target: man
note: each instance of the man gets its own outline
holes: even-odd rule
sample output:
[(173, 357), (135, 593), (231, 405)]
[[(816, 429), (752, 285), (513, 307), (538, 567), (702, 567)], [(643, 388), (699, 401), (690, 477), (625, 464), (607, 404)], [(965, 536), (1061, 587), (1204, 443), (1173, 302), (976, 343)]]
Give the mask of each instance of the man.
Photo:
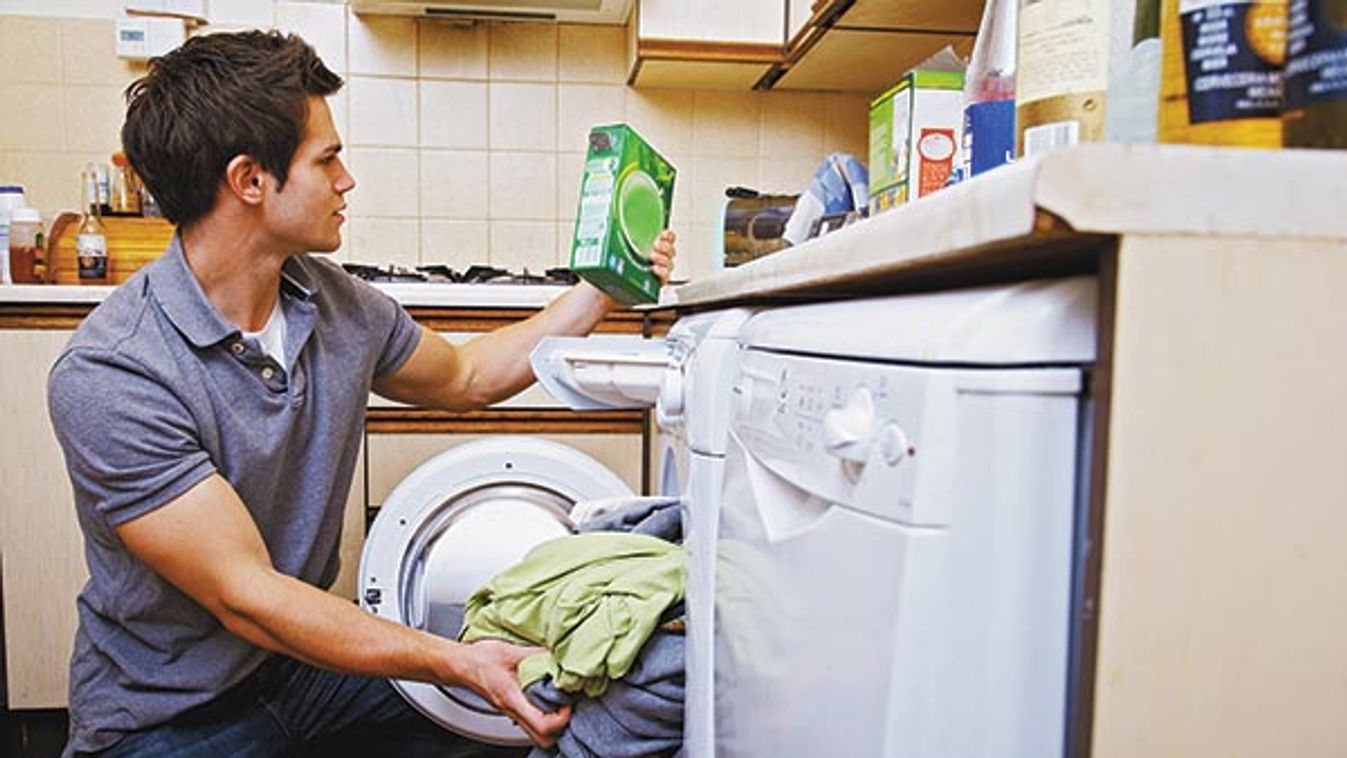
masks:
[[(514, 676), (517, 661), (534, 651), (495, 641), (466, 645), (379, 619), (322, 590), (336, 577), (338, 538), (370, 389), (394, 400), (447, 409), (477, 408), (509, 396), (532, 382), (527, 353), (545, 334), (586, 334), (614, 304), (590, 285), (580, 284), (532, 318), (457, 348), (417, 325), (394, 301), (307, 252), (338, 249), (346, 195), (356, 184), (339, 159), (341, 144), (324, 99), (343, 84), (298, 37), (251, 32), (198, 37), (152, 63), (148, 74), (131, 86), (123, 140), (126, 152), (178, 232), (165, 254), (115, 291), (84, 322), (50, 372), (49, 408), (74, 487), (91, 578), (78, 599), (79, 625), (72, 662), (68, 756), (464, 755), (490, 750), (458, 739), (415, 714), (386, 682), (389, 677), (468, 686), (520, 724), (537, 744), (548, 744), (570, 714), (543, 714), (524, 700)], [(664, 234), (653, 253), (654, 269), (666, 280), (674, 255), (672, 234)]]

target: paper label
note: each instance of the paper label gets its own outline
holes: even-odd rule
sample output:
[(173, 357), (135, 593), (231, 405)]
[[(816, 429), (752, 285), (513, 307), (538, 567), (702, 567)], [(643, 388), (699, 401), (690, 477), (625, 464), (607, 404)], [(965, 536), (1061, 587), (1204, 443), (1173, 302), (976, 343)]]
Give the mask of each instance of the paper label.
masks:
[(1021, 0), (1019, 25), (1019, 55), (1016, 83), (1017, 100), (1022, 104), (1064, 95), (1105, 91), (1107, 87), (1109, 41), (1107, 23), (1109, 16), (1109, 0)]
[[(1347, 99), (1347, 12), (1330, 7), (1336, 4), (1321, 0), (1291, 0), (1289, 7), (1289, 23), (1284, 88), (1285, 106), (1287, 110), (1301, 109), (1318, 103)], [(1337, 3), (1335, 8), (1342, 9), (1342, 3)]]
[(1194, 124), (1235, 119), (1273, 117), (1280, 113), (1282, 101), (1281, 64), (1285, 55), (1286, 19), (1284, 3), (1259, 0), (1181, 0), (1180, 7), (1185, 75), (1187, 83), (1190, 122)]

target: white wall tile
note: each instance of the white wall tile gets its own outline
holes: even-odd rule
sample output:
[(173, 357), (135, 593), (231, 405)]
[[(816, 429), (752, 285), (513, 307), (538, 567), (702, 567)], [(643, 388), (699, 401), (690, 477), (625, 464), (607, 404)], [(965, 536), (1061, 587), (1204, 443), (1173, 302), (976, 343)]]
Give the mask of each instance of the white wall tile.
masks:
[(415, 218), (419, 216), (419, 165), (417, 151), (413, 149), (391, 148), (356, 148), (349, 149), (348, 165), (357, 182), (357, 187), (347, 196), (352, 217), (408, 217)]
[(557, 191), (556, 210), (558, 219), (569, 223), (574, 221), (577, 216), (581, 184), (583, 178), (586, 153), (580, 152), (562, 152), (557, 154)]
[(559, 26), (558, 79), (563, 82), (580, 83), (596, 83), (624, 85), (627, 79), (626, 62), (626, 32), (625, 27), (577, 24)]
[(326, 98), (334, 125), (345, 145), (350, 143), (349, 100), (349, 87), (344, 87), (336, 93)]
[(364, 218), (352, 218), (349, 223), (348, 255), (351, 261), (375, 264), (394, 264), (411, 267), (419, 264), (420, 228), (416, 218), (396, 219)]
[(861, 96), (830, 94), (827, 98), (827, 118), (825, 136), (825, 152), (850, 152), (864, 163), (868, 160), (869, 99)]
[(573, 219), (569, 221), (558, 221), (556, 227), (556, 235), (557, 247), (553, 262), (553, 266), (569, 267), (570, 258), (574, 241), (575, 223)]
[(693, 154), (700, 156), (756, 156), (759, 151), (761, 98), (755, 93), (696, 91), (693, 100)]
[(779, 194), (791, 194), (802, 193), (807, 189), (815, 171), (821, 165), (823, 158), (784, 155), (779, 157), (765, 157), (761, 160), (759, 170), (760, 181), (756, 189), (764, 193)]
[(693, 139), (693, 92), (684, 90), (650, 90), (628, 89), (626, 100), (626, 120), (650, 144), (659, 152), (665, 156), (679, 153), (691, 154)]
[(114, 86), (82, 86), (70, 85), (62, 89), (66, 117), (63, 144), (66, 149), (74, 151), (100, 153), (105, 155), (103, 162), (110, 162), (110, 154), (121, 149), (120, 131), (125, 118), (125, 107), (121, 88)]
[[(422, 216), (429, 218), (484, 220), (488, 218), (489, 169), (488, 153), (480, 151), (459, 151), (421, 150), (420, 184)], [(481, 251), (485, 257), (485, 243)]]
[(15, 15), (72, 18), (93, 18), (112, 19), (122, 14), (123, 0), (5, 0), (0, 7), (0, 13)]
[(0, 103), (5, 103), (4, 117), (0, 119), (0, 151), (15, 150), (51, 151), (61, 149), (65, 130), (65, 106), (63, 97), (52, 98), (49, 85), (37, 84), (12, 84), (5, 82), (0, 84)]
[(760, 96), (762, 103), (760, 154), (774, 158), (793, 157), (808, 157), (820, 159), (824, 156), (824, 141), (827, 116), (827, 96), (819, 93), (769, 92)]
[(492, 82), (489, 87), (489, 145), (494, 150), (554, 150), (556, 146), (556, 85), (526, 83)]
[(350, 74), (358, 74), (413, 77), (416, 72), (417, 52), (415, 19), (404, 17), (360, 15), (348, 12), (348, 60)]
[(328, 68), (342, 76), (347, 71), (348, 61), (346, 48), (347, 16), (343, 7), (337, 4), (313, 2), (277, 2), (275, 6), (276, 28), (284, 32), (297, 34), (310, 43)]
[(418, 22), (419, 46), (419, 73), (421, 77), (481, 80), (487, 79), (488, 28), (483, 24), (467, 25), (432, 19), (423, 19)]
[(582, 150), (586, 148), (589, 131), (594, 126), (623, 122), (625, 118), (625, 105), (626, 87), (607, 85), (562, 84), (557, 89), (558, 130), (557, 128), (558, 150)]
[(208, 9), (210, 25), (224, 25), (248, 28), (271, 28), (275, 23), (274, 0), (229, 0), (222, 2), (217, 1), (208, 3)]
[(490, 159), (490, 217), (494, 219), (556, 221), (556, 156), (551, 153), (528, 153), (492, 152)]
[(488, 263), (489, 254), (489, 223), (485, 220), (461, 221), (426, 219), (421, 221), (421, 261), (425, 264), (445, 264), (461, 272), (471, 265)]
[(759, 185), (758, 161), (756, 157), (744, 158), (709, 156), (699, 156), (692, 159), (694, 175), (693, 182), (684, 186), (692, 191), (691, 226), (704, 225), (718, 225), (726, 188), (733, 186), (743, 186), (755, 189)]
[(116, 57), (115, 46), (115, 27), (112, 21), (97, 19), (66, 19), (61, 22), (61, 39), (60, 52), (62, 60), (63, 81), (67, 84), (94, 84), (124, 87), (146, 71), (145, 64), (127, 62)]
[(416, 146), (418, 140), (417, 127), (417, 84), (414, 80), (352, 76), (349, 85), (350, 109), (350, 139), (353, 145), (368, 146)]
[(12, 16), (0, 16), (0, 69), (5, 84), (34, 83), (58, 83), (63, 79), (62, 68), (61, 21), (55, 19)]
[(488, 75), (494, 81), (556, 82), (557, 78), (557, 25), (548, 23), (493, 23), (489, 24), (488, 61)]
[(489, 263), (516, 272), (526, 268), (533, 272), (541, 272), (553, 265), (556, 257), (556, 245), (557, 225), (555, 221), (538, 222), (528, 221), (507, 221), (493, 220), (490, 224), (490, 242)]
[(420, 83), (420, 144), (425, 147), (484, 149), (488, 148), (488, 87), (486, 83), (433, 81), (422, 79)]

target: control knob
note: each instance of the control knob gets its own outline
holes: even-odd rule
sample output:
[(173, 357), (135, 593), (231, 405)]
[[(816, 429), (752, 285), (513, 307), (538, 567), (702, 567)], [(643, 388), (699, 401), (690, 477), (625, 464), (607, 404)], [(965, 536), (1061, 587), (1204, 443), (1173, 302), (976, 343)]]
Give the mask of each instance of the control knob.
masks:
[(857, 389), (843, 406), (831, 409), (824, 415), (823, 424), (824, 447), (830, 453), (846, 461), (862, 464), (868, 459), (875, 433), (875, 408), (872, 396), (868, 389), (862, 387)]

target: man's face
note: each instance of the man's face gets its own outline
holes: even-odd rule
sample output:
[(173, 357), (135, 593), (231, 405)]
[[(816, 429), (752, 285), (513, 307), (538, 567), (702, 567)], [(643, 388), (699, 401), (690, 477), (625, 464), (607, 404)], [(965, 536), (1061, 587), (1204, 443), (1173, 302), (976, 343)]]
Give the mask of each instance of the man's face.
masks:
[(345, 220), (342, 212), (346, 209), (344, 195), (356, 185), (340, 159), (341, 142), (333, 124), (329, 107), (323, 97), (309, 97), (308, 116), (303, 135), (290, 164), (286, 184), (277, 191), (275, 177), (266, 177), (267, 199), (265, 211), (268, 228), (281, 247), (290, 252), (333, 252), (341, 245), (340, 227)]

